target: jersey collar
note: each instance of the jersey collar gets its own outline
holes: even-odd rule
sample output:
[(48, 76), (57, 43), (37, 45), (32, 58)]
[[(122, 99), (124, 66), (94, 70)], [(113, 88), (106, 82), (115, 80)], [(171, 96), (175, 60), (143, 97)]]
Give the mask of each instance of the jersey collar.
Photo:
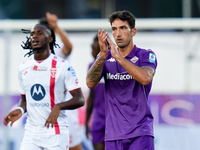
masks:
[(126, 57), (130, 57), (130, 58), (134, 57), (136, 53), (138, 50), (137, 46), (135, 44), (134, 47), (132, 50)]

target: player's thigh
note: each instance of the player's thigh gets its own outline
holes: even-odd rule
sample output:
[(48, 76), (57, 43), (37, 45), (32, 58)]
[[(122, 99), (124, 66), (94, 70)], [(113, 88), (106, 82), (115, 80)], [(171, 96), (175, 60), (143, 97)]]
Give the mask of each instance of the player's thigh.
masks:
[(43, 142), (42, 147), (44, 147), (44, 150), (69, 150), (69, 135), (67, 134), (55, 134), (57, 135), (52, 135), (47, 138), (45, 138), (47, 139), (43, 141), (44, 143)]
[(39, 145), (38, 147), (37, 138), (36, 140), (34, 135), (31, 135), (25, 134), (21, 143), (21, 145), (20, 150), (42, 150), (42, 149)]
[(21, 145), (20, 150), (44, 150), (40, 147), (36, 146), (37, 145), (30, 143), (25, 144)]
[(78, 146), (80, 143), (81, 145), (82, 139), (80, 128), (80, 124), (79, 126), (78, 122), (73, 122), (69, 120), (68, 122), (69, 126), (69, 144), (70, 148), (73, 147)]

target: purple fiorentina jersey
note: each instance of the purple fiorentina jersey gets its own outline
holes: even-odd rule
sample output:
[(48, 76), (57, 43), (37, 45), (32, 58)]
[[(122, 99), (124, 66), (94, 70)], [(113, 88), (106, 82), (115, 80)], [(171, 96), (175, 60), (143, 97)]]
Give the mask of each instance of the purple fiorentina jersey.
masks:
[[(99, 83), (96, 88), (92, 89), (95, 95), (93, 107), (93, 111), (92, 114), (93, 112), (92, 125), (90, 131), (94, 132), (98, 132), (101, 131), (106, 132), (104, 131), (105, 129), (105, 99), (104, 95), (105, 91), (105, 83), (103, 77)], [(89, 69), (93, 64), (94, 62), (93, 62), (89, 65)]]
[[(110, 50), (109, 50), (104, 66), (102, 74), (105, 80), (105, 101), (106, 123), (105, 140), (108, 141), (112, 140), (125, 139), (139, 136), (144, 135), (148, 135), (153, 136), (153, 119), (148, 102), (148, 96), (151, 89), (152, 81), (148, 86), (144, 86), (138, 82), (112, 57)], [(139, 48), (135, 45), (133, 49), (125, 58), (132, 63), (140, 67), (145, 66), (149, 66), (155, 70), (156, 70), (157, 62), (156, 57), (153, 51)]]

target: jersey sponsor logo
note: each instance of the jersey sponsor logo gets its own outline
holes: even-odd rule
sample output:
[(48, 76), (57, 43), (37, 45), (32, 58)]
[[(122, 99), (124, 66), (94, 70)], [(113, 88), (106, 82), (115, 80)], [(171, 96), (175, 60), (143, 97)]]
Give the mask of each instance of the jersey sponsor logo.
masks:
[(74, 68), (70, 66), (68, 69), (68, 71), (70, 71), (73, 77), (76, 77), (76, 74), (74, 69), (72, 69)]
[(111, 58), (106, 61), (112, 62), (115, 62), (116, 61), (115, 58), (111, 57)]
[(139, 58), (136, 56), (135, 56), (129, 61), (133, 61), (131, 62), (136, 63), (137, 62)]
[(54, 78), (55, 78), (56, 73), (57, 69), (55, 68), (51, 68), (50, 73), (51, 71), (51, 77)]
[(106, 75), (107, 79), (114, 80), (130, 80), (134, 78), (129, 74), (117, 73), (115, 74), (107, 73), (107, 77)]
[(50, 106), (49, 103), (30, 103), (30, 106), (33, 107), (49, 107)]
[(44, 87), (40, 84), (35, 84), (31, 87), (30, 94), (31, 92), (31, 97), (36, 101), (40, 101), (41, 100), (45, 97), (46, 93)]
[(155, 55), (151, 53), (149, 55), (149, 62), (155, 63)]
[(33, 70), (38, 71), (47, 71), (47, 68), (45, 67), (40, 67), (35, 65), (33, 68)]

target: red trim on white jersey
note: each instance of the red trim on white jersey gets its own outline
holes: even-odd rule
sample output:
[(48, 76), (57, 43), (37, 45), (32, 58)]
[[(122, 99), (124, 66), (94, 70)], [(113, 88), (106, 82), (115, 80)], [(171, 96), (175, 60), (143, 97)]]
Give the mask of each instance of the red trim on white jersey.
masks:
[(68, 91), (70, 92), (81, 88), (77, 88), (75, 89)]
[[(53, 59), (52, 60), (52, 67), (50, 71), (51, 71), (51, 72), (50, 76), (51, 74), (50, 81), (50, 94), (51, 104), (51, 108), (52, 110), (55, 104), (55, 95), (54, 90), (55, 84), (56, 70), (57, 72), (56, 67), (57, 61)], [(60, 129), (58, 123), (56, 125), (54, 122), (55, 132), (56, 134), (60, 134)]]

